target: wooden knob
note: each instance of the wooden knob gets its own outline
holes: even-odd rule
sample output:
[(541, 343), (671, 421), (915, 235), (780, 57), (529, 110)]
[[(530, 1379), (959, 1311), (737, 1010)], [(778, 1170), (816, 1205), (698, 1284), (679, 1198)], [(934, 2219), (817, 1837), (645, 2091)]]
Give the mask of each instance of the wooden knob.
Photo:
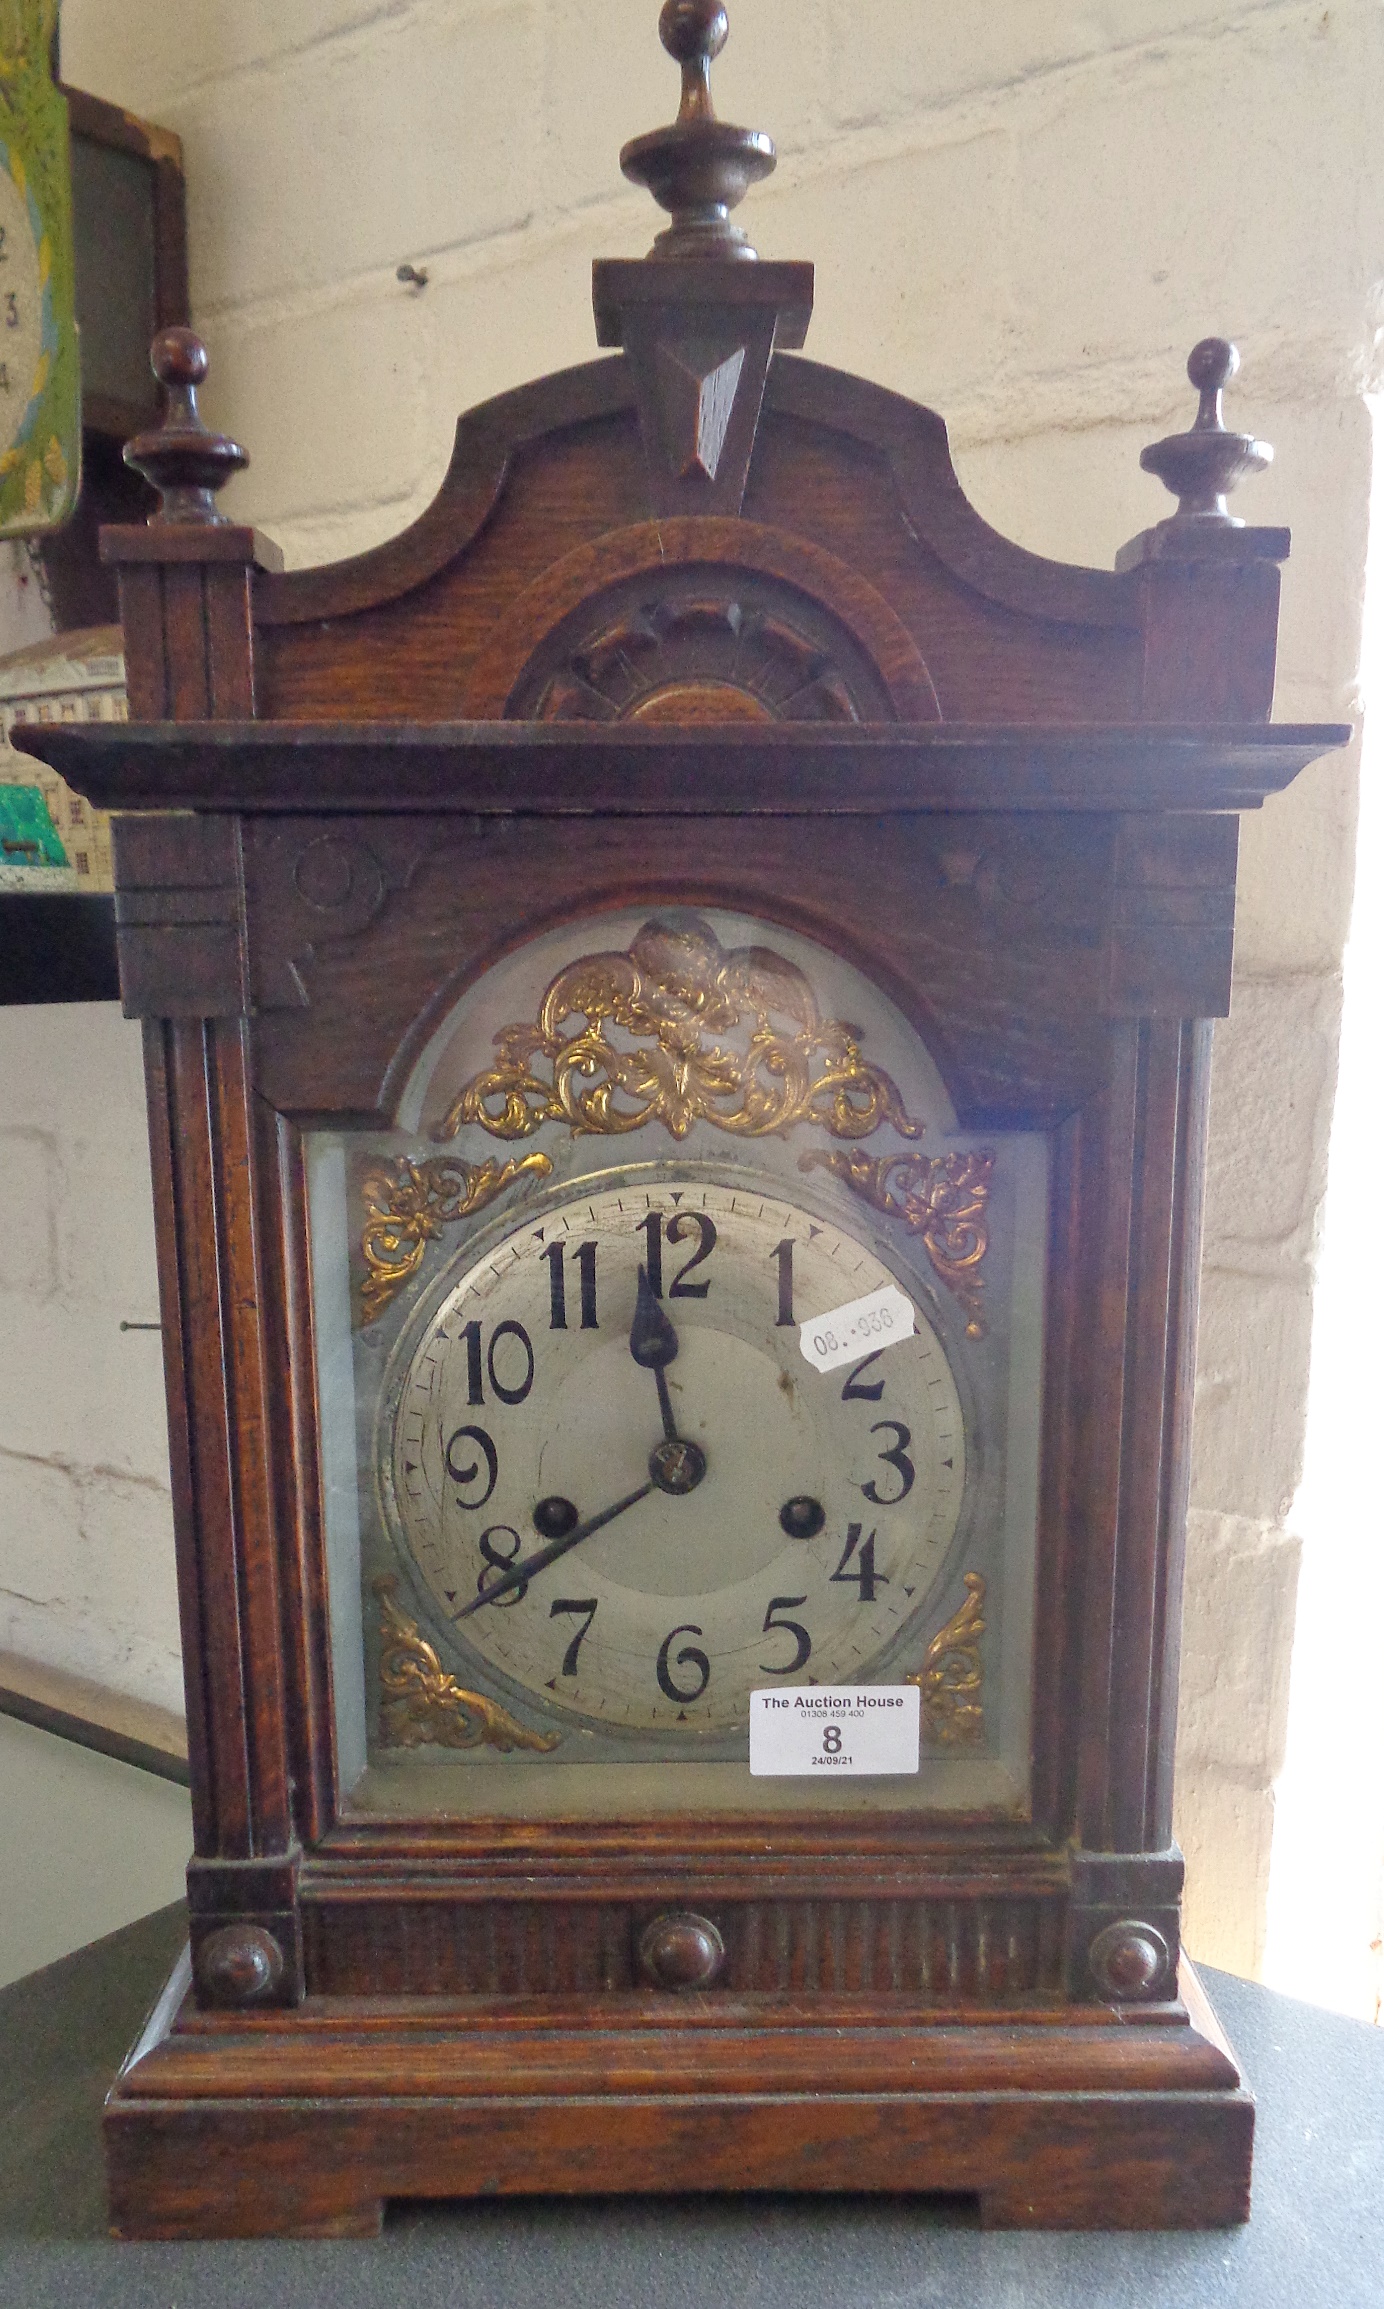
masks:
[(189, 327), (171, 326), (157, 333), (150, 344), (150, 366), (157, 380), (170, 391), (201, 385), (207, 373), (209, 357), (205, 345)]
[(703, 59), (709, 64), (722, 52), (728, 35), (728, 17), (719, 0), (666, 0), (659, 19), (660, 39), (667, 53), (681, 64)]
[(1141, 1920), (1124, 1919), (1108, 1925), (1093, 1938), (1088, 1955), (1088, 1968), (1097, 1987), (1114, 2001), (1136, 2001), (1147, 1998), (1165, 1985), (1171, 1964), (1169, 1946), (1159, 1929)]
[(671, 1912), (654, 1919), (642, 1933), (639, 1945), (641, 1967), (657, 1986), (670, 1990), (703, 1989), (713, 1984), (724, 1966), (725, 1948), (719, 1931), (711, 1920), (692, 1912)]
[(1206, 395), (1218, 395), (1239, 370), (1240, 360), (1238, 349), (1231, 341), (1217, 337), (1209, 337), (1199, 341), (1187, 359), (1187, 376), (1202, 397), (1202, 405), (1197, 422), (1220, 423), (1220, 414), (1218, 410), (1210, 417), (1205, 417)]
[(284, 1956), (278, 1941), (265, 1927), (247, 1923), (226, 1924), (208, 1935), (196, 1949), (196, 1978), (205, 2000), (213, 2005), (239, 2007), (263, 2001), (278, 1985), (284, 1973)]
[(150, 366), (166, 393), (166, 408), (160, 427), (131, 439), (124, 451), (125, 462), (144, 475), (160, 494), (160, 509), (150, 518), (153, 523), (218, 524), (226, 518), (217, 511), (215, 495), (249, 461), (243, 449), (229, 437), (210, 431), (198, 411), (196, 394), (209, 369), (205, 344), (188, 328), (172, 327), (159, 331), (151, 343)]

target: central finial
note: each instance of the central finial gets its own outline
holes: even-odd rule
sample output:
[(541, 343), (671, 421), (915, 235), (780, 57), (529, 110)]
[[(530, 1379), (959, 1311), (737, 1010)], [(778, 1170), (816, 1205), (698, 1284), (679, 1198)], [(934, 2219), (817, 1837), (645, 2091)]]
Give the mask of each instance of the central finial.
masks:
[(717, 119), (710, 93), (710, 65), (726, 43), (728, 20), (720, 0), (666, 0), (659, 19), (660, 40), (682, 69), (682, 94), (676, 122), (628, 142), (620, 154), (621, 171), (631, 180), (645, 185), (673, 220), (649, 251), (651, 258), (754, 259), (757, 255), (742, 229), (731, 223), (729, 213), (752, 183), (772, 172), (776, 158), (772, 139), (762, 132), (739, 128)]

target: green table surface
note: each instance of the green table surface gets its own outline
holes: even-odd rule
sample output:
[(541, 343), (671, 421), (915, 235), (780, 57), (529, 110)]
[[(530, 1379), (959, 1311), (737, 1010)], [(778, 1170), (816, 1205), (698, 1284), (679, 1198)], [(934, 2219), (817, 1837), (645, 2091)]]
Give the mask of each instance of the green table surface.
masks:
[(374, 2309), (763, 2309), (1226, 2309), (1384, 2309), (1384, 2033), (1218, 1973), (1203, 1975), (1259, 2100), (1253, 2219), (1244, 2230), (1193, 2234), (981, 2233), (966, 2208), (921, 2200), (781, 2197), (491, 2201), (392, 2211), (378, 2242), (115, 2245), (105, 2235), (98, 2120), (102, 2098), (184, 1937), (180, 1908), (153, 1915), (0, 1992), (0, 2309), (261, 2309)]

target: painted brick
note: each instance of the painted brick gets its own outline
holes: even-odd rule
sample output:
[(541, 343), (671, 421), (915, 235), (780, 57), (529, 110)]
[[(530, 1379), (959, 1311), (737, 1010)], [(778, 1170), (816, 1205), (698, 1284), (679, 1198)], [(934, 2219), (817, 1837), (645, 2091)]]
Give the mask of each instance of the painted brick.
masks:
[[(1107, 72), (1073, 86), (1049, 119), (1022, 140), (1020, 167), (1023, 189), (1011, 248), (1026, 356), (1037, 365), (1107, 357), (1129, 344), (1162, 341), (1177, 345), (1209, 330), (1250, 335), (1249, 325), (1330, 330), (1340, 341), (1359, 331), (1376, 269), (1358, 227), (1375, 223), (1384, 180), (1370, 164), (1369, 119), (1357, 76), (1384, 72), (1384, 27), (1373, 13), (1342, 12), (1351, 38), (1314, 38), (1315, 10), (1269, 15), (1186, 57), (1137, 72)], [(1306, 176), (1301, 165), (1303, 115), (1313, 119), (1314, 168)], [(1097, 218), (1118, 220), (1117, 230), (1092, 229)], [(1080, 261), (1053, 261), (1064, 244)]]
[[(425, 476), (424, 378), (431, 368), (432, 327), (426, 297), (393, 281), (370, 285), (325, 312), (283, 313), (263, 322), (229, 321), (208, 333), (212, 362), (206, 406), (209, 417), (232, 428), (251, 457), (250, 468), (225, 491), (222, 504), (231, 517), (255, 520), (273, 535), (280, 517), (406, 498)], [(385, 533), (404, 525), (397, 512)]]
[(1273, 1792), (1205, 1768), (1180, 1776), (1174, 1799), (1175, 1834), (1187, 1861), (1183, 1940), (1194, 1960), (1253, 1978), (1261, 1966), (1265, 1936), (1264, 1890), (1267, 1884), (1274, 1815)]
[(1203, 1274), (1193, 1434), (1192, 1499), (1196, 1506), (1278, 1523), (1285, 1516), (1301, 1474), (1312, 1300), (1306, 1281), (1254, 1277), (1213, 1268)]
[(1325, 1188), (1328, 1130), (1340, 1012), (1339, 984), (1335, 979), (1248, 979), (1234, 980), (1230, 1016), (1215, 1025), (1206, 1229), (1207, 1257), (1216, 1265), (1262, 1264), (1265, 1253), (1304, 1257), (1311, 1250), (1313, 1224)]
[(1139, 48), (1177, 34), (1241, 20), (1249, 11), (1240, 0), (1142, 0), (1136, 9), (1123, 0), (1068, 0), (1037, 12), (1024, 0), (1006, 0), (981, 8), (919, 10), (912, 0), (872, 0), (867, 32), (855, 0), (833, 0), (831, 35), (831, 117), (848, 127), (906, 116), (969, 97), (992, 98), (996, 91), (1010, 92), (1095, 55)]
[(783, 171), (754, 198), (754, 237), (761, 256), (812, 259), (817, 267), (816, 307), (807, 349), (817, 361), (870, 374), (877, 381), (946, 409), (952, 399), (987, 378), (1012, 327), (1011, 278), (1006, 254), (1012, 219), (1014, 150), (1007, 133), (978, 134), (955, 144), (819, 173)]
[(1189, 1517), (1178, 1735), (1179, 1770), (1206, 1766), (1237, 1773), (1267, 1789), (1282, 1767), (1288, 1708), (1288, 1663), (1294, 1619), (1301, 1549), (1299, 1541), (1241, 1518), (1194, 1513)]

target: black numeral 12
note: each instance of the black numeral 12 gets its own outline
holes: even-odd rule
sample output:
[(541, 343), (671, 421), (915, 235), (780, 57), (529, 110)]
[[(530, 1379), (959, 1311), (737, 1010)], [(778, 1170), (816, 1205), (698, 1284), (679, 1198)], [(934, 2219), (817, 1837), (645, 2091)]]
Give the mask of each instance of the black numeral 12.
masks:
[[(590, 1240), (576, 1246), (574, 1256), (578, 1271), (580, 1295), (580, 1327), (584, 1329), (598, 1328), (596, 1301), (596, 1264), (597, 1242)], [(568, 1328), (565, 1267), (565, 1243), (558, 1239), (547, 1246), (541, 1255), (550, 1265), (550, 1329)]]
[[(666, 1236), (670, 1246), (697, 1235), (698, 1247), (684, 1262), (669, 1287), (668, 1297), (706, 1298), (710, 1288), (709, 1281), (689, 1282), (685, 1278), (709, 1257), (717, 1242), (717, 1231), (714, 1223), (705, 1212), (688, 1210), (676, 1213), (666, 1224)], [(664, 1232), (663, 1213), (651, 1210), (637, 1225), (646, 1235), (645, 1267), (654, 1298), (663, 1298), (662, 1238)]]

